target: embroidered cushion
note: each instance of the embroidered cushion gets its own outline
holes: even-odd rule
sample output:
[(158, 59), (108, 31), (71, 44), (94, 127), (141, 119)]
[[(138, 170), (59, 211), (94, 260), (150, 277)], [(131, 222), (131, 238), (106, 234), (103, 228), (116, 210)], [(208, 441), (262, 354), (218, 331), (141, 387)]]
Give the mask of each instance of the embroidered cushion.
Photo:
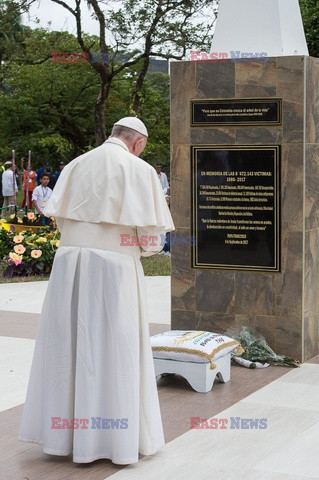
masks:
[(203, 331), (194, 331), (172, 330), (155, 335), (151, 337), (151, 345), (154, 358), (159, 358), (183, 361), (188, 362), (210, 363), (212, 369), (215, 368), (213, 361), (223, 356), (236, 349), (237, 355), (243, 352), (239, 342), (231, 338), (221, 334)]

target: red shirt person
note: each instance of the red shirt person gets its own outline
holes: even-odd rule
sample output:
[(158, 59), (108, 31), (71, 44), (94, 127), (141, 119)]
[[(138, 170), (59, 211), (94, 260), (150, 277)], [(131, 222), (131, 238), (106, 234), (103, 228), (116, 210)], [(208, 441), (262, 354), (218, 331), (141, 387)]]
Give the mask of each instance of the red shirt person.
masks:
[(30, 169), (24, 170), (23, 182), (24, 194), (24, 198), (22, 204), (22, 208), (24, 208), (27, 202), (27, 196), (28, 198), (28, 207), (31, 211), (32, 205), (32, 195), (35, 187), (36, 177), (36, 172), (32, 170), (31, 166)]

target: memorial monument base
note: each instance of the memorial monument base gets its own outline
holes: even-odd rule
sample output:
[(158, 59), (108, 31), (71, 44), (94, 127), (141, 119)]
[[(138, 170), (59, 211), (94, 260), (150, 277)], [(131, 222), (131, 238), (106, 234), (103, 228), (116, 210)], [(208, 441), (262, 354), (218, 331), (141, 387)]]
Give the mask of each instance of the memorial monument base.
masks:
[[(230, 327), (247, 325), (253, 327), (262, 334), (276, 353), (294, 357), (301, 361), (306, 361), (319, 353), (319, 105), (319, 59), (301, 56), (267, 58), (264, 64), (257, 60), (248, 62), (225, 60), (217, 63), (175, 62), (171, 65), (171, 139), (172, 148), (171, 171), (172, 213), (179, 242), (175, 245), (172, 235), (172, 328), (224, 332)], [(243, 176), (257, 200), (254, 205), (274, 207), (274, 216), (258, 216), (250, 201), (246, 202), (247, 210), (242, 195), (233, 201), (231, 193), (239, 183), (230, 181), (227, 195), (207, 195), (207, 186), (226, 192), (227, 181), (232, 175), (237, 178)], [(245, 116), (239, 105), (249, 102), (264, 102), (278, 100), (282, 110), (278, 118), (244, 118), (229, 118), (232, 101), (236, 106), (237, 116)], [(277, 182), (261, 183), (254, 171), (267, 172), (265, 168), (246, 167), (251, 162), (265, 161), (266, 154), (261, 153), (248, 159), (244, 152), (249, 149), (258, 152), (277, 151), (279, 156)], [(199, 101), (211, 107), (203, 110), (214, 112), (201, 118), (193, 115), (193, 104)], [(216, 121), (216, 108), (211, 106), (215, 102), (227, 102), (227, 108), (218, 110), (228, 112)], [(180, 236), (190, 238), (196, 234), (197, 246), (181, 245)], [(263, 185), (272, 190), (275, 196), (258, 197), (257, 191)], [(223, 160), (221, 152), (235, 151), (239, 153)], [(197, 158), (194, 153), (208, 149), (209, 155)], [(241, 245), (225, 239), (245, 238)], [(243, 213), (258, 229), (249, 228)], [(237, 172), (233, 173), (237, 156), (239, 162)], [(234, 234), (232, 225), (236, 226), (239, 235)], [(210, 180), (206, 174), (199, 176), (199, 172), (209, 172)], [(271, 177), (275, 181), (275, 170), (271, 170)], [(266, 233), (262, 237), (262, 221)], [(206, 225), (214, 225), (209, 232)], [(227, 209), (227, 201), (233, 208)], [(217, 156), (221, 163), (217, 166)]]

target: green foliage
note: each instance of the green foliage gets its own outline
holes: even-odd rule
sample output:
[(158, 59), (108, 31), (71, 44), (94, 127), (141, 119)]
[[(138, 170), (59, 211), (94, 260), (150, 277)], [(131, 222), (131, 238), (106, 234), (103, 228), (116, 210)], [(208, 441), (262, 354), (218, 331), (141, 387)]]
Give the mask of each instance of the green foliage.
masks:
[(17, 157), (24, 156), (28, 150), (32, 149), (33, 165), (38, 168), (45, 161), (57, 164), (60, 159), (68, 161), (89, 148), (94, 141), (94, 120), (93, 107), (98, 89), (98, 82), (95, 74), (88, 64), (59, 64), (51, 62), (51, 51), (59, 50), (68, 52), (78, 50), (76, 39), (68, 33), (48, 32), (42, 29), (33, 30), (25, 28), (24, 35), (25, 55), (23, 59), (18, 58), (8, 66), (6, 78), (7, 91), (0, 94), (0, 121), (2, 127), (0, 133), (0, 155), (5, 155), (12, 149), (16, 150)]
[[(9, 93), (0, 92), (0, 158), (9, 155), (12, 149), (16, 149), (16, 158), (26, 155), (31, 148), (33, 166), (38, 169), (46, 160), (55, 167), (61, 159), (68, 161), (94, 146), (94, 105), (98, 90), (98, 80), (90, 64), (51, 63), (51, 51), (71, 52), (78, 50), (76, 39), (68, 33), (48, 32), (42, 29), (26, 29), (24, 42), (25, 56), (24, 61), (18, 60), (11, 63), (7, 73), (6, 82)], [(169, 164), (169, 81), (167, 75), (160, 73), (148, 74), (141, 93), (143, 116), (150, 132), (150, 142), (143, 158), (153, 164), (160, 162), (164, 164)], [(113, 80), (106, 107), (107, 111), (107, 130), (109, 134), (113, 123), (123, 116), (135, 114), (131, 111), (132, 90), (137, 74), (136, 68), (132, 67), (128, 72), (124, 71)], [(91, 43), (94, 47), (95, 37), (89, 37)]]
[(304, 27), (310, 56), (319, 57), (319, 5), (318, 0), (299, 0)]
[(59, 244), (59, 232), (49, 232), (47, 228), (40, 228), (35, 232), (27, 227), (19, 233), (8, 231), (4, 228), (0, 226), (0, 240), (1, 262), (3, 269), (3, 277), (25, 276), (43, 274), (48, 274), (51, 270), (56, 250)]
[[(93, 147), (97, 141), (97, 130), (103, 138), (103, 129), (98, 128), (98, 122), (103, 124), (103, 114), (98, 118), (96, 107), (101, 93), (102, 77), (106, 88), (105, 121), (106, 133), (110, 133), (113, 123), (121, 117), (138, 113), (149, 129), (149, 141), (143, 157), (151, 164), (161, 163), (165, 166), (169, 166), (169, 76), (159, 73), (141, 74), (145, 68), (145, 60), (154, 54), (166, 58), (182, 58), (187, 48), (207, 48), (210, 41), (210, 30), (216, 11), (216, 0), (177, 1), (125, 0), (107, 2), (103, 8), (105, 22), (114, 40), (113, 47), (104, 44), (100, 38), (81, 33), (83, 42), (92, 51), (124, 52), (129, 61), (97, 66), (90, 63), (52, 63), (51, 52), (81, 52), (77, 37), (66, 32), (52, 32), (39, 28), (33, 30), (20, 24), (20, 12), (26, 9), (31, 0), (0, 0), (0, 11), (6, 19), (6, 26), (0, 30), (0, 157), (6, 157), (14, 148), (17, 159), (31, 150), (33, 167), (37, 168), (47, 161), (55, 168), (60, 160), (68, 161)], [(192, 20), (202, 14), (203, 8), (212, 7), (211, 12), (200, 25)], [(93, 18), (97, 18), (96, 3), (89, 1)], [(136, 98), (141, 102), (137, 109)]]

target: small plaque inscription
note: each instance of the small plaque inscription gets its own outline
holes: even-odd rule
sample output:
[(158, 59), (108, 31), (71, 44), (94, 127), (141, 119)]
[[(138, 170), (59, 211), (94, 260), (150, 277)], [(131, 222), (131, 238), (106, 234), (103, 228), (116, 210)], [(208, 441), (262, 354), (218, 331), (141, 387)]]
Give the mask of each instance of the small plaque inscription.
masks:
[(195, 100), (191, 101), (191, 126), (239, 126), (260, 125), (265, 126), (281, 124), (282, 110), (282, 101), (278, 98), (268, 98), (266, 99), (243, 99), (237, 100), (233, 99), (217, 100)]
[(280, 271), (280, 146), (217, 146), (203, 145), (191, 147), (192, 167), (192, 234), (197, 239), (192, 252), (192, 267), (201, 268), (265, 271)]

